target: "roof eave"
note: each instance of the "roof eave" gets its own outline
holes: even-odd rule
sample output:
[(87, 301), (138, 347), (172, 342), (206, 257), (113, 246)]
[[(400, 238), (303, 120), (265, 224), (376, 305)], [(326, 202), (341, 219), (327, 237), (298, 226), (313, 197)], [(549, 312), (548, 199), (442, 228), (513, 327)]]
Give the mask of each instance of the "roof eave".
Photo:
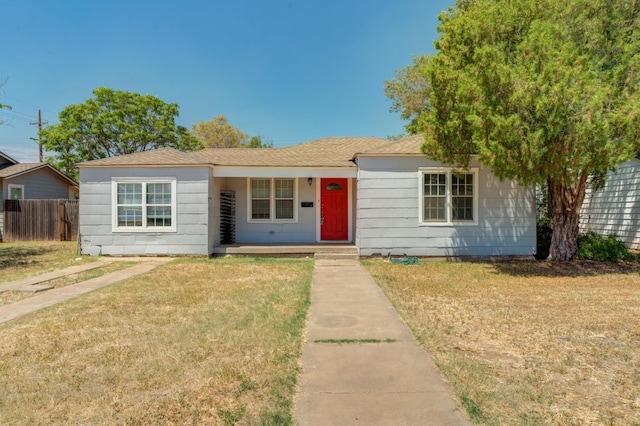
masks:
[(47, 163), (41, 163), (40, 165), (35, 167), (20, 171), (10, 175), (3, 178), (8, 179), (12, 179), (20, 176), (26, 174), (45, 168), (52, 171), (62, 179), (68, 182), (72, 186), (78, 187), (78, 183), (74, 180), (58, 170), (54, 167)]

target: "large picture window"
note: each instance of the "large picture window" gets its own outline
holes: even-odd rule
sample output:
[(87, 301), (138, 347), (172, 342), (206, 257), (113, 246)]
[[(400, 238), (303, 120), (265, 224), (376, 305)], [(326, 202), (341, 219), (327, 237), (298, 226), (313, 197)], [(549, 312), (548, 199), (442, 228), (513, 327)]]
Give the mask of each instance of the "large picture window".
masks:
[(176, 185), (175, 180), (151, 180), (141, 181), (130, 179), (115, 179), (113, 183), (113, 225), (114, 231), (152, 231), (157, 232), (175, 231), (176, 227), (175, 217), (176, 209)]
[(421, 223), (433, 224), (440, 223), (444, 224), (451, 223), (477, 223), (477, 170), (460, 172), (449, 169), (422, 169), (420, 173), (420, 219)]
[(287, 178), (249, 178), (248, 204), (250, 207), (248, 214), (248, 221), (296, 221), (297, 217), (295, 208), (296, 202), (297, 187), (295, 179)]

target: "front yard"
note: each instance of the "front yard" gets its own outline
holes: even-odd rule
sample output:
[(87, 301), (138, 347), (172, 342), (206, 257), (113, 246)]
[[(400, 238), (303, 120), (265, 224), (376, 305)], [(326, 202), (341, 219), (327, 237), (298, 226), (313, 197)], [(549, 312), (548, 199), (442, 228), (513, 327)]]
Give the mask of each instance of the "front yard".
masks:
[[(0, 326), (0, 424), (290, 424), (309, 298), (313, 261), (308, 259), (205, 259), (179, 258), (142, 276), (115, 284)], [(640, 424), (640, 265), (632, 264), (518, 262), (478, 263), (423, 262), (418, 265), (399, 265), (367, 259), (364, 264), (453, 386), (461, 404), (475, 424)], [(31, 243), (0, 246), (0, 282), (77, 264), (74, 243)], [(83, 277), (70, 277), (58, 284), (65, 285)]]
[(576, 261), (564, 265), (539, 262), (470, 263), (431, 262), (412, 266), (396, 265), (380, 261), (364, 261), (365, 265), (412, 329), (415, 336), (430, 353), (445, 376), (452, 384), (461, 403), (475, 424), (640, 424), (640, 269), (636, 266), (611, 265)]
[(121, 282), (0, 326), (0, 424), (236, 424), (290, 424), (309, 295), (313, 261), (301, 259), (184, 259), (163, 265), (149, 274)]
[(98, 257), (80, 256), (76, 254), (77, 243), (73, 241), (58, 242), (52, 241), (39, 241), (35, 242), (22, 242), (0, 243), (0, 283), (16, 280), (84, 263), (96, 261)]

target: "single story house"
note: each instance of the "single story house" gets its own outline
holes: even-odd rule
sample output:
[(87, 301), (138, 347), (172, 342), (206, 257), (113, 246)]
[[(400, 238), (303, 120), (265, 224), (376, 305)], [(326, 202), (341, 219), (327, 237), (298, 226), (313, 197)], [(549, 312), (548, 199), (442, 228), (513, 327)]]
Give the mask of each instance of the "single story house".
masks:
[(3, 205), (2, 200), (13, 199), (73, 199), (77, 198), (79, 191), (78, 185), (75, 181), (59, 171), (48, 163), (20, 163), (0, 151), (0, 239), (1, 241), (4, 222)]
[(616, 170), (608, 173), (604, 187), (595, 192), (588, 190), (583, 205), (581, 212), (580, 228), (582, 233), (591, 231), (603, 235), (617, 235), (629, 248), (640, 249), (640, 156), (618, 166)]
[(381, 255), (449, 256), (531, 256), (536, 248), (536, 215), (534, 190), (511, 181), (500, 181), (487, 169), (474, 162), (467, 171), (429, 160), (421, 151), (422, 137), (417, 136), (394, 142), (372, 137), (325, 138), (289, 147), (261, 149), (210, 149), (189, 153), (167, 148), (80, 163), (80, 228), (82, 252), (95, 255), (206, 255), (221, 253), (234, 244), (349, 244), (362, 256)]

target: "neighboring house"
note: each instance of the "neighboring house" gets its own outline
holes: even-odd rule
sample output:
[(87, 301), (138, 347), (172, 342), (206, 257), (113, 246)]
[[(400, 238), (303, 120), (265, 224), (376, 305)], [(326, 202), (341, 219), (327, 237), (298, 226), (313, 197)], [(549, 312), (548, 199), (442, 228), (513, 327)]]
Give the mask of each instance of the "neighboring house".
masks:
[(0, 240), (2, 239), (3, 221), (3, 200), (10, 199), (73, 199), (77, 197), (79, 190), (77, 183), (47, 163), (20, 163), (0, 151)]
[(640, 249), (640, 156), (618, 166), (615, 171), (608, 173), (604, 187), (596, 192), (588, 190), (583, 205), (581, 212), (580, 229), (582, 233), (591, 231), (603, 235), (617, 235), (629, 248)]
[(508, 181), (500, 182), (487, 170), (474, 163), (469, 171), (458, 171), (449, 166), (428, 160), (420, 151), (421, 138), (414, 137), (395, 142), (374, 138), (325, 138), (285, 148), (259, 149), (207, 149), (189, 154), (168, 148), (80, 163), (80, 230), (83, 253), (113, 255), (192, 254), (205, 255), (224, 252), (228, 244), (291, 244), (346, 243), (355, 245), (361, 255), (479, 256), (496, 255), (532, 256), (536, 244), (534, 191)]

